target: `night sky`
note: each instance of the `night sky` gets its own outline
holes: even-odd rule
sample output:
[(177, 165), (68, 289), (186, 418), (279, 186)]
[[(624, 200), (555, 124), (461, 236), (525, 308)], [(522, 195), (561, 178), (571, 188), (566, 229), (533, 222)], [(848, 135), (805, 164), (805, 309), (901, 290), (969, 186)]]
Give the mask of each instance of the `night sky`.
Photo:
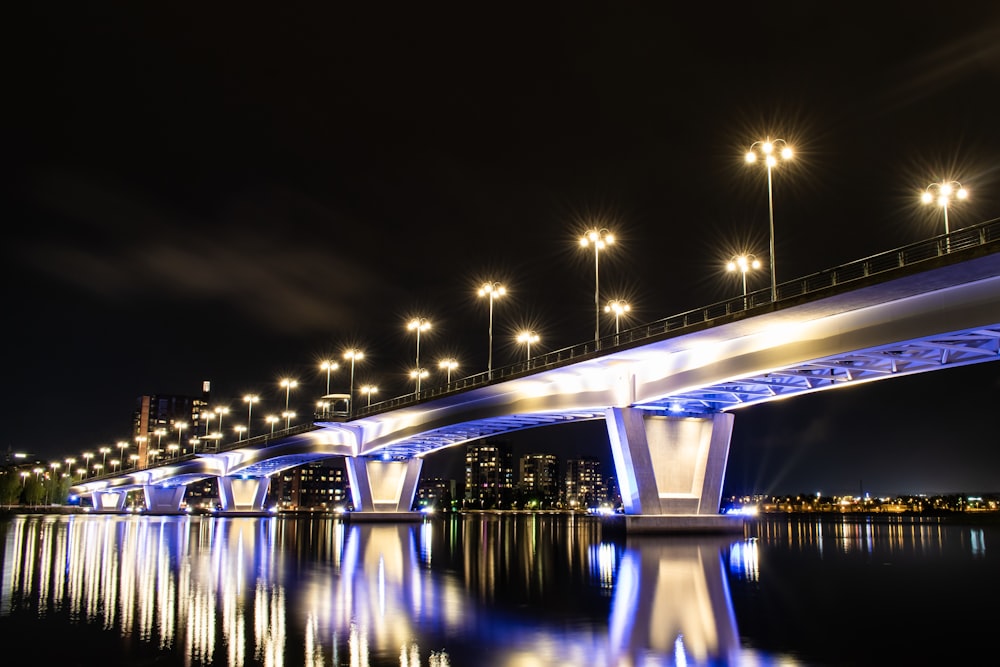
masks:
[[(453, 355), (466, 375), (486, 370), (489, 307), (475, 292), (483, 281), (500, 280), (510, 293), (494, 307), (494, 366), (512, 363), (525, 353), (513, 338), (522, 327), (539, 333), (538, 352), (566, 347), (593, 337), (593, 255), (579, 248), (578, 236), (591, 226), (611, 229), (619, 242), (600, 257), (601, 299), (624, 298), (633, 306), (628, 323), (641, 324), (738, 294), (742, 286), (724, 265), (737, 251), (755, 252), (766, 268), (750, 277), (750, 290), (769, 284), (766, 173), (743, 162), (744, 152), (758, 138), (782, 138), (796, 149), (795, 159), (774, 172), (776, 271), (780, 282), (943, 233), (941, 210), (919, 204), (927, 184), (957, 178), (972, 196), (950, 210), (953, 229), (1000, 217), (1000, 5), (994, 1), (941, 2), (543, 3), (314, 3), (22, 3), (9, 19), (3, 153), (6, 160), (3, 425), (2, 449), (59, 459), (129, 438), (136, 397), (151, 393), (195, 395), (211, 380), (213, 403), (230, 405), (232, 424), (245, 412), (244, 393), (260, 394), (254, 417), (284, 409), (283, 377), (298, 379), (291, 406), (304, 415), (325, 390), (324, 357), (341, 361), (331, 389), (346, 392), (350, 378), (343, 349), (363, 349), (354, 384), (375, 383), (383, 399), (411, 392), (416, 338), (404, 326), (411, 317), (427, 317), (434, 327), (421, 337), (422, 366)], [(995, 362), (801, 397), (737, 412), (725, 492), (810, 493), (1000, 491), (1000, 365)], [(509, 438), (518, 448), (609, 454), (602, 423), (541, 429)]]

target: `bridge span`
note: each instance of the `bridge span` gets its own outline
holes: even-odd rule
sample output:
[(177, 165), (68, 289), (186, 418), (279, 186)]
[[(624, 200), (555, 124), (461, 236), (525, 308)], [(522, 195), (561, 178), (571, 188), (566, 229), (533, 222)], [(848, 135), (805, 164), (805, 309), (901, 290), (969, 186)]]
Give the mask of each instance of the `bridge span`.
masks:
[(74, 487), (76, 493), (92, 496), (98, 509), (121, 510), (127, 491), (143, 488), (148, 511), (177, 511), (187, 483), (218, 476), (223, 506), (226, 510), (262, 511), (270, 475), (317, 459), (344, 456), (358, 519), (408, 519), (424, 456), (441, 449), (508, 432), (584, 420), (606, 421), (628, 529), (633, 532), (675, 530), (727, 530), (742, 524), (718, 514), (735, 412), (761, 403), (958, 366), (1000, 360), (1000, 221), (992, 221), (778, 285), (777, 300), (766, 289), (651, 323), (422, 392), (361, 408), (345, 418), (320, 420), (306, 426), (144, 469), (89, 480)]

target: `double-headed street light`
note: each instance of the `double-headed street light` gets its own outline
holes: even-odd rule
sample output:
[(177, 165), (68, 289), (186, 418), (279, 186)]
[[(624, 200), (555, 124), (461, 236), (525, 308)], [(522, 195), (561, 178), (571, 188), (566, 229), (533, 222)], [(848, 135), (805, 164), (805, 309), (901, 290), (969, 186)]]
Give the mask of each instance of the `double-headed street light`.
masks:
[(727, 265), (727, 271), (732, 272), (738, 270), (742, 276), (742, 292), (744, 299), (744, 310), (747, 306), (746, 301), (747, 293), (747, 273), (752, 269), (760, 269), (761, 263), (754, 254), (741, 254), (731, 258)]
[(447, 383), (450, 384), (451, 380), (451, 375), (452, 371), (458, 367), (458, 362), (454, 359), (445, 359), (439, 362), (439, 368), (446, 370), (447, 374)]
[(519, 343), (525, 344), (527, 349), (526, 356), (526, 361), (531, 359), (531, 345), (538, 342), (540, 340), (538, 335), (533, 331), (527, 331), (527, 330), (519, 333), (516, 340)]
[(223, 434), (222, 423), (224, 415), (228, 414), (230, 408), (226, 407), (217, 407), (213, 410), (218, 416), (218, 439), (216, 440), (217, 450), (221, 442)]
[(248, 395), (243, 396), (243, 400), (248, 404), (248, 419), (246, 429), (248, 440), (251, 436), (252, 412), (252, 407), (254, 403), (259, 401), (259, 395)]
[(776, 301), (775, 240), (774, 227), (772, 178), (772, 169), (779, 164), (779, 157), (781, 162), (789, 160), (793, 157), (793, 151), (783, 139), (766, 140), (754, 142), (746, 154), (745, 159), (747, 163), (755, 163), (759, 157), (763, 157), (767, 173), (770, 240), (771, 300)]
[(107, 454), (111, 452), (111, 447), (101, 446), (98, 450), (102, 455), (102, 466), (106, 466)]
[(481, 297), (488, 296), (489, 300), (489, 329), (488, 376), (492, 378), (493, 339), (493, 322), (494, 300), (506, 294), (506, 289), (500, 282), (494, 281), (486, 283), (479, 289), (478, 294)]
[(287, 410), (281, 414), (286, 420), (286, 425), (285, 429), (288, 430), (290, 427), (290, 419), (296, 416), (296, 412)]
[(414, 379), (416, 383), (416, 394), (419, 394), (420, 390), (421, 380), (426, 379), (429, 375), (429, 371), (425, 369), (418, 368), (411, 371), (410, 375), (411, 379)]
[(175, 422), (175, 427), (178, 431), (178, 436), (177, 447), (179, 451), (182, 446), (182, 433), (189, 425), (185, 422)]
[(297, 387), (297, 380), (287, 379), (288, 378), (280, 380), (280, 386), (286, 389), (286, 398), (285, 411), (287, 412), (289, 409), (290, 389)]
[(326, 371), (326, 394), (330, 394), (330, 379), (332, 371), (339, 369), (339, 364), (334, 361), (324, 360), (320, 365), (320, 369)]
[(371, 400), (371, 395), (378, 392), (378, 387), (371, 385), (365, 385), (360, 388), (360, 392), (367, 395), (367, 404), (370, 408)]
[(275, 423), (281, 420), (279, 417), (274, 415), (269, 415), (264, 418), (266, 422), (270, 423), (271, 427), (271, 434), (273, 437), (274, 431)]
[(344, 358), (350, 361), (351, 367), (348, 404), (348, 411), (353, 410), (353, 389), (355, 373), (355, 363), (360, 360), (364, 359), (364, 352), (358, 349), (353, 348), (344, 352)]
[(431, 327), (430, 322), (425, 318), (421, 317), (412, 319), (407, 326), (408, 330), (412, 331), (416, 331), (416, 370), (410, 376), (416, 379), (416, 393), (419, 395), (422, 377), (427, 377), (426, 371), (422, 372), (419, 359), (420, 353), (420, 335), (422, 331), (426, 331)]
[(619, 299), (613, 299), (608, 302), (604, 309), (606, 313), (610, 313), (613, 315), (615, 323), (615, 334), (618, 335), (620, 330), (620, 318), (630, 311), (631, 308), (629, 304), (623, 300)]
[(963, 200), (968, 198), (968, 191), (964, 188), (960, 182), (952, 180), (936, 183), (932, 183), (926, 187), (921, 197), (922, 202), (926, 204), (934, 202), (942, 208), (944, 217), (944, 227), (946, 235), (950, 233), (948, 213), (948, 209), (952, 199)]
[(615, 236), (606, 228), (588, 230), (580, 239), (580, 243), (581, 247), (588, 247), (592, 245), (594, 249), (595, 267), (595, 291), (594, 295), (595, 309), (595, 345), (599, 342), (600, 335), (599, 332), (600, 308), (599, 301), (599, 252), (615, 242)]

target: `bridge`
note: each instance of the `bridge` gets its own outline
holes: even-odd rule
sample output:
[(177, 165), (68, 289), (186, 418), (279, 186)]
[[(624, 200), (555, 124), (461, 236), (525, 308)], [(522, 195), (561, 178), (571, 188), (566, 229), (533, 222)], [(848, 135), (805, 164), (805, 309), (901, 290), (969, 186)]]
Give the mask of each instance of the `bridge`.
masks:
[(441, 449), (518, 430), (588, 420), (606, 421), (629, 532), (729, 530), (743, 525), (718, 514), (735, 412), (761, 403), (958, 366), (1000, 360), (1000, 218), (853, 262), (762, 290), (635, 327), (601, 339), (539, 355), (522, 362), (331, 417), (320, 415), (314, 423), (141, 469), (85, 480), (72, 491), (93, 498), (96, 509), (122, 510), (127, 491), (143, 489), (147, 511), (178, 511), (187, 483), (217, 476), (224, 511), (262, 511), (270, 476), (305, 463), (334, 456), (344, 456), (354, 501), (353, 519), (401, 520), (414, 516), (410, 511), (424, 457)]

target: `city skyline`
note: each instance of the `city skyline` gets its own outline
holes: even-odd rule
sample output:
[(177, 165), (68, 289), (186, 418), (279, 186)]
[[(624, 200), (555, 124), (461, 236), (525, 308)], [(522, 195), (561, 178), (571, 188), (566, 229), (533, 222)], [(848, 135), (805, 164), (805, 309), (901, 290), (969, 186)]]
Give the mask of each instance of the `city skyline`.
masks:
[[(246, 394), (260, 395), (253, 417), (311, 406), (327, 386), (373, 402), (410, 392), (415, 358), (440, 382), (440, 360), (457, 359), (456, 378), (524, 359), (519, 331), (535, 331), (534, 354), (612, 333), (619, 321), (600, 307), (618, 298), (629, 302), (623, 328), (734, 296), (746, 277), (751, 291), (790, 279), (940, 234), (945, 230), (941, 211), (919, 200), (930, 184), (958, 179), (971, 194), (949, 212), (952, 230), (1000, 216), (999, 135), (994, 118), (1000, 81), (1000, 9), (977, 1), (952, 17), (929, 3), (890, 4), (854, 17), (843, 4), (828, 8), (779, 3), (731, 8), (724, 20), (698, 9), (683, 22), (659, 5), (511, 7), (483, 22), (444, 9), (401, 8), (375, 16), (362, 8), (242, 14), (238, 25), (214, 8), (68, 7), (58, 17), (25, 7), (32, 57), (15, 75), (12, 231), (5, 248), (9, 346), (2, 448), (55, 458), (113, 443), (127, 434), (135, 398), (144, 394), (193, 394), (206, 379), (236, 417)], [(989, 416), (1000, 389), (1000, 366), (989, 363), (808, 396), (737, 412), (726, 482), (762, 492), (843, 492), (870, 485), (877, 493), (1000, 489), (1000, 446)], [(792, 160), (774, 172), (772, 222), (765, 171), (743, 160), (754, 141), (783, 138), (795, 149)], [(607, 436), (601, 423), (589, 423), (560, 436), (549, 426), (510, 440), (559, 448), (563, 439), (603, 453)], [(594, 252), (578, 244), (583, 232), (604, 227), (615, 234), (615, 244), (600, 255), (597, 291)], [(738, 277), (724, 265), (742, 251), (755, 253), (762, 267)], [(753, 30), (764, 13), (782, 17), (772, 46)], [(476, 291), (495, 280), (507, 291), (494, 305)], [(417, 342), (406, 323), (421, 316), (432, 324)], [(365, 352), (353, 365), (342, 355), (350, 348)], [(368, 383), (380, 387), (373, 397), (357, 393)], [(281, 389), (282, 378), (296, 378), (296, 390)], [(339, 362), (337, 371), (320, 370), (324, 359)]]

